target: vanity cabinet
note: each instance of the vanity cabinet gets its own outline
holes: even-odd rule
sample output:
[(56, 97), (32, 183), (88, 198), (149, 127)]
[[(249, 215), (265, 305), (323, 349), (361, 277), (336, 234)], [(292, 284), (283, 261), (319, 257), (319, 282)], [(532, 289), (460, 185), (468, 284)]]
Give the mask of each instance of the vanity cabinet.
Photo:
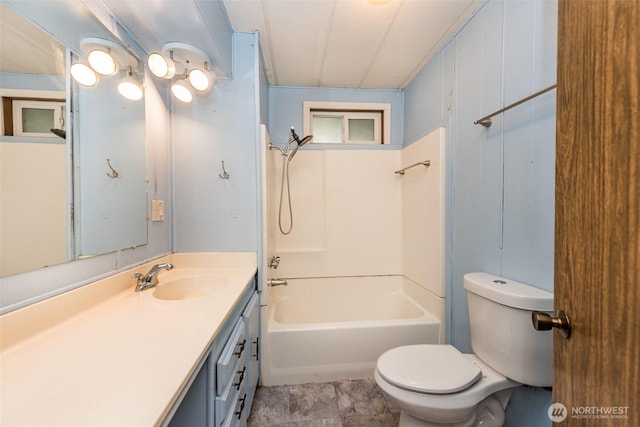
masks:
[(242, 427), (246, 426), (251, 406), (259, 380), (260, 322), (259, 318), (260, 306), (254, 278), (238, 302), (231, 310), (228, 318), (220, 329), (208, 351), (182, 394), (183, 398), (164, 424), (174, 427), (196, 426), (219, 427)]
[(247, 345), (246, 327), (242, 316), (236, 323), (232, 333), (225, 346), (222, 353), (215, 363), (216, 376), (215, 419), (215, 427), (232, 425), (235, 419), (242, 421), (246, 398), (246, 383), (245, 378), (247, 371), (246, 355)]
[(246, 355), (247, 359), (247, 391), (246, 406), (250, 408), (259, 382), (260, 370), (260, 300), (259, 295), (256, 291), (252, 296), (243, 313), (243, 317), (246, 328), (246, 332), (248, 339), (249, 348)]

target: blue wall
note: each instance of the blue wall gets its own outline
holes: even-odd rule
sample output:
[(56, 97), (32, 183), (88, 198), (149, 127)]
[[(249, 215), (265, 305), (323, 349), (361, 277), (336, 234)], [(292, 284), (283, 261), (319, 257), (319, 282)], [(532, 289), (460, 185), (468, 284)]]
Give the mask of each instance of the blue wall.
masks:
[[(491, 129), (472, 124), (476, 120), (556, 82), (556, 59), (557, 3), (553, 1), (488, 1), (442, 51), (428, 63), (405, 89), (405, 144), (409, 144), (436, 127), (443, 125), (448, 128), (449, 188), (447, 204), (448, 231), (447, 258), (449, 341), (463, 352), (471, 352), (466, 296), (463, 286), (463, 274), (474, 271), (484, 271), (518, 280), (549, 291), (553, 290), (554, 186), (555, 146), (555, 90), (494, 118)], [(508, 413), (508, 425), (548, 425), (546, 410), (550, 402), (550, 393), (539, 389), (522, 389), (517, 392)], [(527, 413), (528, 420), (519, 418), (518, 413)], [(525, 411), (523, 405), (534, 406)]]
[(0, 73), (0, 87), (8, 89), (44, 90), (66, 92), (65, 76), (43, 75), (5, 73)]
[[(362, 102), (391, 103), (391, 146), (401, 147), (403, 139), (403, 92), (396, 90), (376, 90), (306, 87), (286, 87), (272, 86), (269, 91), (269, 120), (268, 128), (272, 142), (276, 145), (285, 145), (289, 137), (290, 128), (293, 126), (298, 134), (302, 136), (303, 128), (303, 101), (309, 101)], [(363, 145), (346, 147), (350, 149), (364, 149), (372, 147)], [(309, 144), (304, 149), (313, 148), (313, 144)], [(335, 145), (330, 148), (336, 149)]]
[[(259, 114), (256, 100), (258, 91), (256, 43), (257, 39), (254, 34), (235, 34), (233, 40), (233, 62), (234, 79), (219, 79), (212, 93), (208, 97), (197, 98), (190, 104), (183, 104), (173, 100), (171, 106), (172, 116), (173, 184), (174, 215), (173, 250), (177, 252), (256, 251), (258, 247), (257, 161), (257, 143), (256, 139)], [(225, 180), (220, 178), (222, 160), (231, 178)]]

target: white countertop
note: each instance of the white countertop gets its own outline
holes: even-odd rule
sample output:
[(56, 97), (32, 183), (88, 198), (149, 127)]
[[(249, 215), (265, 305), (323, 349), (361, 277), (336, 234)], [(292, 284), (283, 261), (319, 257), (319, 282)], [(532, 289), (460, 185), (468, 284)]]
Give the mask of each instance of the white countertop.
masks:
[[(81, 288), (85, 298), (64, 294), (0, 317), (0, 336), (2, 348), (0, 355), (0, 426), (149, 426), (161, 424), (212, 342), (220, 328), (256, 272), (255, 254), (229, 263), (213, 261), (199, 253), (199, 261), (193, 262), (187, 254), (173, 254)], [(134, 272), (147, 272), (150, 266), (161, 262), (172, 262), (176, 269), (159, 273), (160, 285), (182, 275), (203, 273), (226, 277), (226, 284), (213, 293), (189, 299), (174, 301), (159, 300), (153, 296), (153, 288), (142, 292), (134, 292), (135, 281), (129, 277)], [(67, 318), (60, 315), (60, 310), (73, 314)]]

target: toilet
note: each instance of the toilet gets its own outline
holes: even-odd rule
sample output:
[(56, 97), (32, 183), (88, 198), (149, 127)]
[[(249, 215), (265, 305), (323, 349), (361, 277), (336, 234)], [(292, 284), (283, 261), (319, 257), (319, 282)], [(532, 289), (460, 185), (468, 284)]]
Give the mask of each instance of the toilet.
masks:
[(550, 387), (552, 383), (552, 331), (537, 331), (532, 327), (531, 311), (553, 312), (553, 294), (522, 283), (485, 273), (467, 273), (464, 277), (464, 286), (467, 292), (472, 354), (463, 354), (451, 345), (411, 345), (394, 348), (379, 356), (374, 374), (375, 381), (386, 397), (401, 409), (399, 427), (439, 426), (460, 427), (476, 426), (497, 427), (504, 425), (504, 411), (514, 388), (523, 385)]

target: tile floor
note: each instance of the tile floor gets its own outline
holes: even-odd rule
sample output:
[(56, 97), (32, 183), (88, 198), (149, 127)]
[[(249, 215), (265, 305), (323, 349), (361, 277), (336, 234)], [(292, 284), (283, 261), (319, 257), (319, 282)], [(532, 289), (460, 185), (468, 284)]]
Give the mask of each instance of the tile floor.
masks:
[(249, 427), (397, 427), (399, 419), (399, 409), (386, 400), (372, 379), (364, 380), (346, 380), (334, 382), (310, 384), (261, 387), (257, 390), (248, 422)]

